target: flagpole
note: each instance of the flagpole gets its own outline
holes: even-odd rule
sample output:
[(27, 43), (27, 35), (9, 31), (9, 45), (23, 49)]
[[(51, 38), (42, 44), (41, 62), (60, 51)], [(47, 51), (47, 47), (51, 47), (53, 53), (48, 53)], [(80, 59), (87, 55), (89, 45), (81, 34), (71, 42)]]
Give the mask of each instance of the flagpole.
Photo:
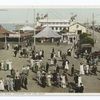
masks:
[(34, 50), (36, 45), (35, 36), (36, 32), (35, 27), (36, 24), (35, 19), (35, 12), (36, 14), (35, 9), (34, 7)]
[(47, 15), (47, 27), (48, 25), (48, 13)]
[(7, 39), (6, 36), (6, 32), (5, 34), (5, 50), (6, 48)]

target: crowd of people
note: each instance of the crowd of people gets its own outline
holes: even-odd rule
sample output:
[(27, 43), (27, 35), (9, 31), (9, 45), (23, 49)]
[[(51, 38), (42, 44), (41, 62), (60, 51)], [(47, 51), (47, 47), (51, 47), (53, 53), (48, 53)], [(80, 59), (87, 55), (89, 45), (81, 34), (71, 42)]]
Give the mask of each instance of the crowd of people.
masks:
[(21, 90), (21, 88), (29, 89), (27, 87), (28, 82), (27, 77), (28, 74), (24, 73), (24, 71), (20, 73), (18, 70), (16, 71), (13, 69), (11, 69), (10, 73), (11, 71), (11, 74), (6, 76), (6, 79), (0, 78), (0, 91), (7, 91), (5, 90), (10, 91), (12, 91), (10, 92)]
[[(0, 81), (0, 90), (3, 91), (5, 90), (10, 91), (17, 91), (22, 89), (20, 88), (23, 88), (28, 89), (27, 84), (28, 86), (28, 76), (30, 69), (35, 74), (34, 78), (35, 78), (38, 85), (44, 88), (47, 87), (55, 86), (55, 87), (67, 89), (68, 87), (69, 91), (70, 92), (79, 93), (83, 93), (84, 91), (84, 86), (82, 78), (83, 75), (97, 75), (97, 67), (94, 63), (94, 65), (89, 65), (88, 63), (84, 63), (84, 65), (81, 61), (78, 71), (79, 72), (76, 71), (75, 66), (73, 63), (68, 60), (67, 56), (73, 57), (72, 56), (72, 49), (74, 48), (69, 48), (66, 52), (65, 54), (62, 50), (58, 49), (58, 51), (53, 48), (52, 49), (50, 53), (49, 54), (49, 58), (51, 59), (47, 59), (44, 63), (44, 58), (46, 54), (45, 53), (42, 49), (37, 51), (36, 48), (32, 49), (28, 49), (28, 47), (23, 47), (16, 45), (14, 48), (14, 57), (17, 57), (18, 52), (20, 55), (20, 57), (27, 57), (29, 60), (29, 65), (25, 66), (23, 66), (21, 71), (20, 72), (17, 70), (15, 71), (11, 66), (10, 69), (9, 69), (11, 73), (10, 75), (7, 75), (6, 79), (1, 78)], [(5, 63), (2, 60), (0, 64), (0, 69), (3, 70), (5, 70), (5, 66), (4, 68)], [(73, 79), (71, 82), (69, 78), (71, 78)], [(10, 65), (9, 63), (8, 67)], [(62, 64), (59, 64), (60, 63)], [(6, 65), (7, 67), (7, 64)]]

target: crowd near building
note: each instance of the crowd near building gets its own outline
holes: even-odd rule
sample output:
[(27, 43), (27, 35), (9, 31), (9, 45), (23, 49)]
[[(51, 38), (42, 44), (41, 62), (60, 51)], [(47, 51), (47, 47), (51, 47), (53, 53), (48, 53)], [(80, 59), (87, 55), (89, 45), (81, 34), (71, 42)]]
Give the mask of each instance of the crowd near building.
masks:
[[(87, 51), (84, 52), (86, 56), (84, 58), (83, 56), (84, 63), (82, 62), (81, 61), (79, 67), (78, 72), (75, 68), (75, 64), (69, 61), (67, 57), (79, 60), (78, 54), (75, 53), (77, 47), (76, 43), (77, 44), (79, 40), (79, 34), (86, 33), (87, 33), (87, 28), (83, 25), (80, 23), (76, 22), (72, 22), (64, 20), (51, 20), (47, 18), (48, 19), (38, 20), (37, 24), (38, 25), (33, 28), (32, 26), (26, 25), (18, 30), (17, 32), (10, 32), (5, 29), (1, 26), (0, 27), (0, 39), (2, 43), (2, 41), (6, 44), (2, 46), (9, 51), (9, 50), (13, 49), (12, 53), (14, 58), (18, 57), (18, 55), (21, 55), (19, 56), (22, 60), (23, 59), (27, 58), (29, 63), (29, 64), (25, 66), (21, 66), (22, 70), (16, 70), (12, 67), (12, 63), (15, 63), (9, 60), (9, 59), (5, 61), (0, 61), (0, 70), (3, 71), (10, 71), (10, 75), (6, 75), (6, 79), (1, 78), (0, 81), (0, 90), (3, 91), (7, 90), (8, 91), (19, 91), (23, 88), (27, 90), (28, 90), (28, 78), (31, 70), (35, 75), (34, 79), (39, 86), (43, 88), (55, 86), (55, 87), (64, 89), (68, 88), (70, 90), (67, 92), (78, 93), (83, 93), (84, 89), (83, 76), (88, 76), (97, 75), (97, 61), (88, 55)], [(54, 46), (60, 47), (58, 46), (64, 44), (64, 46), (68, 45), (70, 46), (67, 50), (63, 52), (61, 48), (56, 50), (55, 51), (55, 47), (50, 50), (49, 51), (48, 57), (47, 61), (44, 62), (45, 55), (46, 55), (45, 51), (41, 49), (37, 50), (35, 47), (37, 43), (43, 44), (44, 43), (56, 43), (58, 44)], [(9, 40), (14, 40), (16, 39), (17, 40), (15, 45), (10, 44), (10, 42), (15, 42), (15, 41), (11, 41)], [(36, 31), (37, 27), (41, 27), (39, 31), (39, 32)], [(33, 42), (30, 42), (32, 38), (35, 43), (33, 46)], [(73, 78), (73, 83), (71, 82), (69, 78)], [(91, 61), (94, 61), (94, 64), (90, 64)], [(25, 42), (25, 45), (22, 44)], [(69, 63), (70, 64), (72, 65), (70, 67)]]

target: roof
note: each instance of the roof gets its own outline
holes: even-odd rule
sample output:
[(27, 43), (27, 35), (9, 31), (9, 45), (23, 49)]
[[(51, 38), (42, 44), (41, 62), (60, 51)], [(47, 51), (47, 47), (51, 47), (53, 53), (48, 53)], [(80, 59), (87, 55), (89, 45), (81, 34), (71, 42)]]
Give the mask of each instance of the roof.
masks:
[(33, 31), (34, 29), (34, 28), (29, 26), (25, 26), (23, 27), (19, 30), (28, 31)]
[(62, 36), (60, 35), (54, 31), (48, 26), (46, 27), (40, 32), (33, 37), (40, 38), (60, 38)]
[(2, 26), (0, 24), (0, 38), (4, 37), (6, 33), (6, 35), (12, 34), (16, 34), (7, 30)]
[(84, 27), (86, 26), (78, 22), (75, 23), (69, 26), (70, 27), (76, 24), (78, 24)]
[(63, 19), (47, 19), (49, 20), (45, 19), (42, 19), (38, 21), (41, 22), (67, 22), (68, 23), (70, 21)]

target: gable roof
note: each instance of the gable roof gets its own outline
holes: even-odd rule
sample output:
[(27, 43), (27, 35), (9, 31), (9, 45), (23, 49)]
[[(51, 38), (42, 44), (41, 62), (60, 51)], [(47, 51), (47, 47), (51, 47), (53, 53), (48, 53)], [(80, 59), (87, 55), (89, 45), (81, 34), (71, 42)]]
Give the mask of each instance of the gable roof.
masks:
[(33, 37), (40, 38), (60, 38), (62, 36), (60, 35), (54, 31), (48, 26), (46, 27), (40, 32)]
[(78, 24), (84, 27), (86, 27), (86, 26), (78, 22), (75, 23), (69, 26), (70, 27), (76, 24)]

